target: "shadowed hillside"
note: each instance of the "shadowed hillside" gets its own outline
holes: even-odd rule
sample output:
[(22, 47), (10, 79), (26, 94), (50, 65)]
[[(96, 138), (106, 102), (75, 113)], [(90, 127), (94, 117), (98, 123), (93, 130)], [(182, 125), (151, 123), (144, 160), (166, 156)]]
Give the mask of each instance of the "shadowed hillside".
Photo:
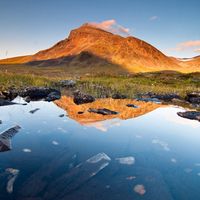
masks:
[(73, 66), (88, 67), (88, 65), (92, 67), (99, 66), (105, 66), (114, 65), (119, 66), (131, 72), (147, 71), (164, 70), (180, 70), (181, 68), (178, 64), (155, 48), (149, 44), (141, 40), (134, 37), (129, 37), (125, 38), (108, 32), (90, 25), (91, 24), (85, 24), (78, 28), (79, 29), (72, 30), (68, 38), (59, 42), (52, 47), (48, 49), (39, 52), (34, 55), (1, 60), (0, 64), (7, 63), (25, 63), (32, 66), (38, 66), (42, 67), (51, 66), (57, 66), (63, 64)]

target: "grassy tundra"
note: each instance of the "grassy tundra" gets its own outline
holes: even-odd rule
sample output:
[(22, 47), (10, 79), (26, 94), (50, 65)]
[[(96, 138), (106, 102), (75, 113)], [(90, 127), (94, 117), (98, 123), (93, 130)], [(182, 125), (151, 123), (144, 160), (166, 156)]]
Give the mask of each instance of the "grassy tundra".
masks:
[(147, 73), (129, 74), (119, 70), (115, 71), (115, 73), (108, 72), (108, 73), (103, 72), (105, 68), (97, 71), (99, 72), (94, 72), (77, 70), (72, 68), (67, 68), (66, 66), (56, 67), (32, 67), (23, 65), (11, 64), (5, 64), (7, 65), (0, 64), (0, 84), (1, 88), (8, 88), (13, 85), (18, 87), (33, 86), (52, 86), (52, 82), (60, 80), (70, 79), (74, 79), (74, 75), (78, 75), (80, 78), (75, 79), (78, 83), (77, 88), (82, 90), (87, 93), (94, 95), (96, 97), (104, 95), (109, 95), (113, 93), (117, 93), (126, 94), (130, 98), (134, 98), (147, 91), (152, 91), (158, 94), (173, 92), (174, 93), (178, 93), (183, 99), (187, 92), (192, 91), (198, 91), (200, 84), (200, 73), (196, 73), (184, 74), (177, 72), (168, 71)]

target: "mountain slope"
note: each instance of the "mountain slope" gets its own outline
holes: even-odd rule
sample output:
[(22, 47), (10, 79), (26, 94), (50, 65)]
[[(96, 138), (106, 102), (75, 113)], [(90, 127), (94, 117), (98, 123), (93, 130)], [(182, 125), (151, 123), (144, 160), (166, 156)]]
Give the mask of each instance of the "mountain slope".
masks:
[(178, 64), (151, 45), (141, 40), (134, 37), (129, 37), (125, 38), (118, 35), (113, 34), (88, 24), (85, 24), (78, 28), (79, 29), (72, 30), (68, 38), (59, 42), (52, 47), (48, 49), (39, 52), (34, 55), (24, 57), (1, 60), (0, 63), (14, 63), (16, 60), (16, 63), (25, 63), (36, 66), (48, 66), (64, 64), (80, 66), (83, 64), (92, 66), (91, 68), (97, 65), (103, 65), (114, 64), (126, 69), (130, 72), (146, 71), (153, 70), (177, 70), (182, 68)]

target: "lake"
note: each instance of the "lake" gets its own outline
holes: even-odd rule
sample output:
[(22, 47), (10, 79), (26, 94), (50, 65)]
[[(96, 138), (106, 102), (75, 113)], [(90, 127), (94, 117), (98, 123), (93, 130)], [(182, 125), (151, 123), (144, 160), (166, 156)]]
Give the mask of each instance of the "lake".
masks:
[[(137, 102), (138, 108), (125, 108), (126, 103), (130, 103), (131, 100), (124, 100), (120, 101), (108, 99), (96, 100), (96, 104), (112, 109), (117, 108), (120, 114), (116, 116), (105, 116), (87, 112), (90, 103), (77, 106), (67, 97), (62, 97), (61, 101), (52, 102), (38, 101), (32, 101), (26, 105), (0, 106), (1, 133), (8, 129), (17, 125), (21, 127), (10, 140), (12, 150), (0, 152), (0, 200), (41, 200), (56, 199), (84, 200), (88, 199), (103, 200), (139, 199), (177, 200), (200, 199), (200, 126), (198, 121), (185, 119), (178, 116), (177, 112), (184, 111), (184, 108), (172, 106), (164, 106), (153, 103)], [(13, 102), (24, 103), (23, 98), (17, 97)], [(35, 110), (32, 115), (31, 110)], [(82, 110), (82, 114), (77, 113)]]

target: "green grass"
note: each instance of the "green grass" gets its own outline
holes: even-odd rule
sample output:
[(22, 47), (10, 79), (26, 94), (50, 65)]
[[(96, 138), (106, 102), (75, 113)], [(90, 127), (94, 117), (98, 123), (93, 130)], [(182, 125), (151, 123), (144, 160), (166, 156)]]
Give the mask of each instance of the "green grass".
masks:
[(183, 100), (187, 92), (192, 91), (199, 91), (200, 81), (200, 73), (183, 74), (174, 72), (156, 72), (148, 73), (130, 74), (122, 72), (115, 73), (98, 71), (87, 72), (92, 74), (87, 77), (86, 72), (78, 73), (79, 71), (67, 66), (53, 67), (33, 67), (20, 65), (14, 64), (16, 65), (0, 65), (0, 85), (8, 88), (13, 85), (16, 85), (17, 87), (34, 86), (52, 86), (52, 81), (64, 80), (69, 78), (73, 79), (74, 75), (78, 74), (81, 78), (76, 80), (78, 84), (77, 88), (96, 97), (105, 96), (109, 96), (114, 93), (118, 93), (127, 95), (127, 97), (132, 98), (139, 97), (143, 93), (147, 91), (152, 91), (157, 94), (168, 93), (179, 93), (179, 94)]

